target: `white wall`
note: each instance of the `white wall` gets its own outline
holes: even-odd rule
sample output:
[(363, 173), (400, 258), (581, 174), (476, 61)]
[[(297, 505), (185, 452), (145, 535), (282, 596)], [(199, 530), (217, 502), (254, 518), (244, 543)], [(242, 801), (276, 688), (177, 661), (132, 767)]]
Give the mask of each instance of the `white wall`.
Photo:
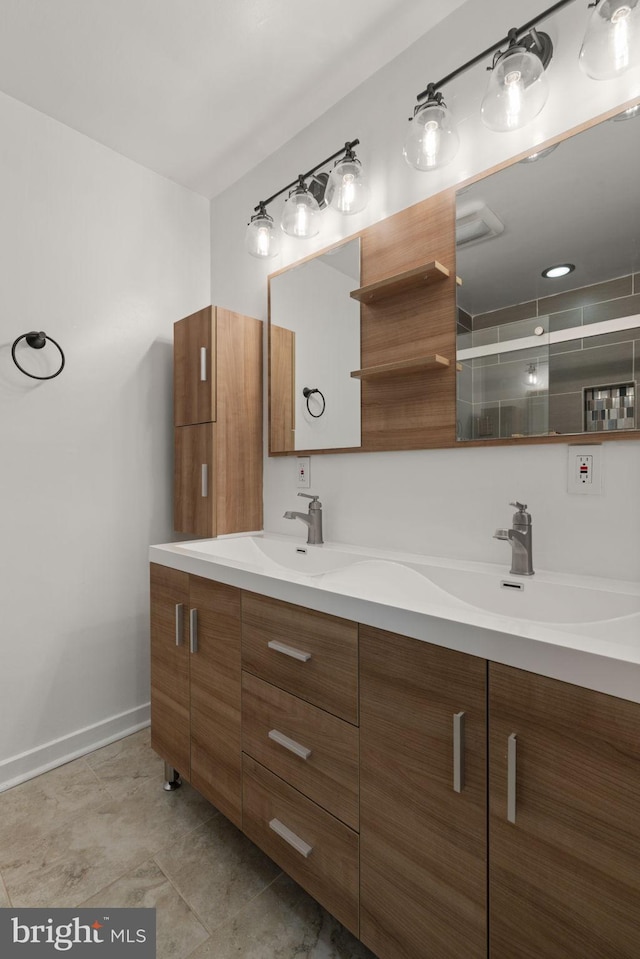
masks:
[[(524, 130), (494, 135), (482, 126), (478, 112), (486, 81), (485, 63), (477, 65), (443, 91), (458, 119), (462, 146), (452, 166), (427, 175), (408, 168), (401, 155), (407, 117), (411, 114), (417, 93), (505, 35), (509, 27), (527, 22), (545, 7), (537, 0), (472, 0), (357, 89), (282, 149), (212, 202), (212, 301), (267, 319), (267, 274), (580, 123), (640, 95), (640, 68), (615, 81), (597, 82), (584, 77), (577, 60), (588, 12), (586, 3), (572, 3), (541, 28), (551, 34), (556, 52), (548, 71), (552, 93), (541, 115)], [(510, 522), (509, 500), (516, 498), (529, 503), (535, 523), (534, 560), (540, 568), (640, 579), (640, 442), (605, 443), (605, 493), (601, 496), (570, 496), (565, 492), (567, 448), (563, 445), (367, 454), (318, 455), (311, 458), (311, 491), (320, 494), (325, 508), (326, 538), (507, 564), (506, 545), (492, 539), (493, 530)], [(354, 137), (361, 138), (358, 154), (370, 173), (373, 199), (366, 211), (352, 218), (341, 218), (329, 210), (320, 236), (302, 244), (288, 239), (279, 258), (265, 265), (243, 253), (243, 233), (253, 206)], [(265, 529), (291, 533), (282, 511), (295, 507), (295, 464), (290, 458), (270, 458), (265, 465)]]
[[(148, 721), (148, 544), (171, 539), (171, 356), (172, 322), (209, 302), (209, 202), (7, 97), (0, 94), (0, 425), (0, 787)], [(42, 329), (60, 343), (66, 354), (66, 368), (58, 378), (40, 383), (21, 374), (11, 362), (11, 345), (20, 333)], [(42, 355), (22, 346), (22, 362), (36, 372), (50, 372), (48, 345)]]

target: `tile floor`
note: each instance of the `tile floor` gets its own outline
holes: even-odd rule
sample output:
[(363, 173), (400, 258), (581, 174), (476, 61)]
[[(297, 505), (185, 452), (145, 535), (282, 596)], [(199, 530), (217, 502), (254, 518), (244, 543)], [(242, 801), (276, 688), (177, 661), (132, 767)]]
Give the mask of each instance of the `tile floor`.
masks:
[(162, 790), (163, 764), (150, 748), (148, 728), (0, 794), (0, 906), (33, 907), (80, 906), (157, 908), (157, 959), (355, 959), (376, 959), (373, 955), (186, 783), (172, 794)]

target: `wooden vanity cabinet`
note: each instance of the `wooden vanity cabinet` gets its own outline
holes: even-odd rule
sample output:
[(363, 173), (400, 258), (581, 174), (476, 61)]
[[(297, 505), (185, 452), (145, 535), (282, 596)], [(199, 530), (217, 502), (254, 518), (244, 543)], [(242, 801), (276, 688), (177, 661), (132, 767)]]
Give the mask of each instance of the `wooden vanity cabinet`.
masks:
[(635, 959), (640, 951), (640, 705), (503, 665), (489, 664), (490, 758), (490, 956), (494, 959)]
[(222, 534), (262, 529), (262, 322), (212, 305), (174, 324), (174, 415), (175, 437), (174, 477), (174, 528), (179, 532), (197, 537), (210, 537)]
[(486, 660), (369, 627), (360, 626), (360, 938), (381, 959), (422, 959), (429, 955), (441, 959), (479, 959), (486, 956)]
[(237, 826), (241, 828), (241, 602), (239, 589), (151, 563), (151, 747)]

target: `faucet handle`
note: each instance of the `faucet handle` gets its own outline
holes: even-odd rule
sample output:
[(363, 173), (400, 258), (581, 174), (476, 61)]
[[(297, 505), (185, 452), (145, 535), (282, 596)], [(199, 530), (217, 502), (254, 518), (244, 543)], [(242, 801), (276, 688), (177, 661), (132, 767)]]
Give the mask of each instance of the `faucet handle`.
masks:
[(522, 504), (517, 501), (514, 501), (509, 503), (509, 505), (516, 507), (517, 510), (521, 512), (525, 512), (527, 509), (527, 504)]
[(306, 494), (302, 492), (298, 492), (298, 496), (310, 499), (311, 501), (309, 508), (312, 509), (317, 509), (322, 507), (322, 505), (319, 501), (319, 496), (317, 495)]

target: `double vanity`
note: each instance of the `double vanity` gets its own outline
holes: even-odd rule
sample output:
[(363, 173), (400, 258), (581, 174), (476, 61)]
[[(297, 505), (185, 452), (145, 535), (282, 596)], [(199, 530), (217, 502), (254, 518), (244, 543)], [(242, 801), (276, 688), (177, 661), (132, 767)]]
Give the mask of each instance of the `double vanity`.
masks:
[(635, 584), (537, 571), (534, 576), (511, 575), (506, 555), (504, 567), (337, 544), (309, 545), (303, 538), (252, 534), (151, 546), (152, 745), (161, 756), (382, 959), (455, 959), (535, 957), (574, 959), (637, 956), (640, 942), (640, 815), (640, 587)]

